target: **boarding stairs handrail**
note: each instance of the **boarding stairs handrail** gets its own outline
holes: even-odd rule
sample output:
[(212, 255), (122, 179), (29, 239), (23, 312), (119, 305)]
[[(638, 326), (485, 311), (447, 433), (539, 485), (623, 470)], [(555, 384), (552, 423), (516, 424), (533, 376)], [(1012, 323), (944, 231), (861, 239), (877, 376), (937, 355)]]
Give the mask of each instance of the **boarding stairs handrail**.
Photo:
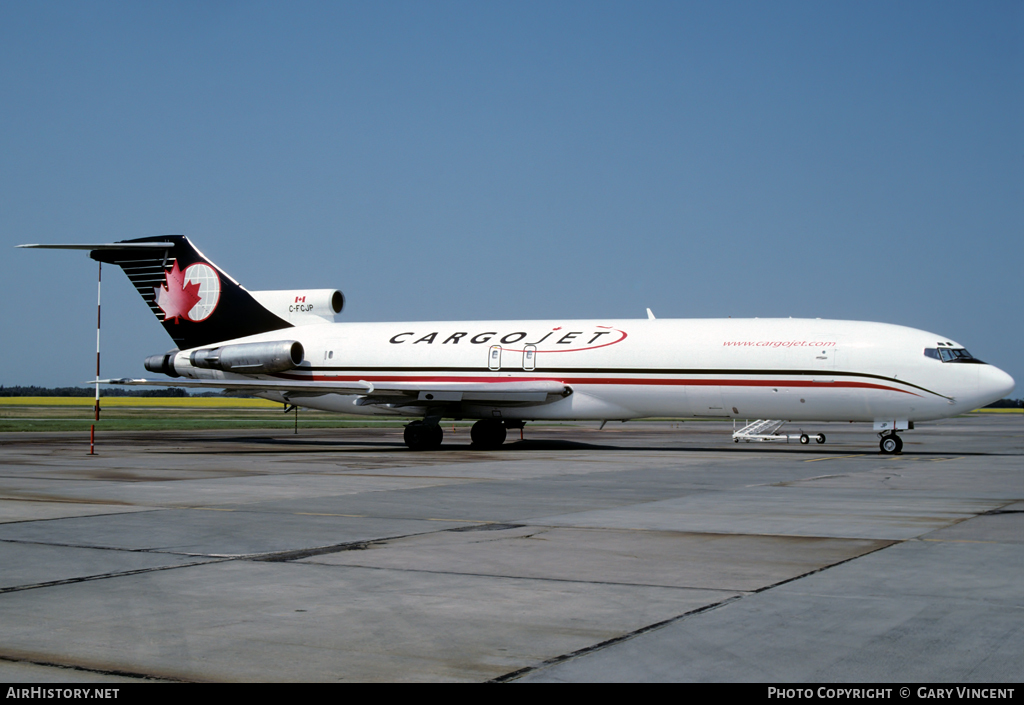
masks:
[(733, 439), (735, 443), (741, 440), (748, 442), (755, 441), (789, 440), (787, 436), (775, 433), (787, 422), (784, 420), (762, 419), (758, 419), (733, 432)]

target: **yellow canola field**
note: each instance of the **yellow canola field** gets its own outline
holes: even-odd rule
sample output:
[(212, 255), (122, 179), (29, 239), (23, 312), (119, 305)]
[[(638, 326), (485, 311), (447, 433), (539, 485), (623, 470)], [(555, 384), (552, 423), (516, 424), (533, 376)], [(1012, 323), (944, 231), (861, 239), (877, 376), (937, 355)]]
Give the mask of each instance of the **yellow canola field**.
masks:
[[(100, 402), (101, 408), (122, 407), (150, 407), (210, 409), (211, 408), (283, 408), (280, 403), (262, 399), (215, 397), (101, 397)], [(94, 397), (0, 397), (0, 406), (83, 406), (92, 407), (95, 402)]]

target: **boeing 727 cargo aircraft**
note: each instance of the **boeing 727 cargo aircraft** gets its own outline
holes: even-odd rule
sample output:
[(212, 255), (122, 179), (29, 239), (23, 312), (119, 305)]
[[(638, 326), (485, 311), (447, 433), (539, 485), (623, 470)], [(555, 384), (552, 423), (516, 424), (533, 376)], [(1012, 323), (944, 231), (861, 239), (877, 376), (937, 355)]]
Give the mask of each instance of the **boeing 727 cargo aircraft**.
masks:
[(874, 423), (883, 453), (901, 452), (900, 431), (912, 429), (915, 422), (947, 418), (1008, 396), (1016, 384), (1008, 374), (971, 356), (962, 345), (941, 335), (884, 323), (811, 319), (685, 319), (585, 320), (361, 323), (333, 322), (343, 308), (343, 295), (337, 290), (248, 291), (199, 252), (185, 236), (175, 235), (96, 245), (27, 245), (23, 246), (89, 250), (93, 259), (121, 267), (175, 342), (176, 349), (146, 359), (145, 368), (167, 379), (111, 379), (103, 383), (245, 390), (264, 398), (326, 411), (410, 417), (404, 441), (413, 450), (437, 448), (442, 441), (441, 419), (477, 419), (471, 434), (474, 445), (493, 448), (504, 442), (506, 430), (534, 420), (623, 420), (650, 417), (722, 417), (760, 420), (774, 431), (783, 421), (806, 422), (844, 421)]

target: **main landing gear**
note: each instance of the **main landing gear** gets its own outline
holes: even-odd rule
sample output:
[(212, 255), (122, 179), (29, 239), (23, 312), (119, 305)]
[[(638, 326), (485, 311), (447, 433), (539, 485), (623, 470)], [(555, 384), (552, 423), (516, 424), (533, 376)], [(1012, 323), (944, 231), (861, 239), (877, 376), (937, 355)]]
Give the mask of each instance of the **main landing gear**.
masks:
[(404, 440), (408, 448), (415, 451), (428, 450), (434, 450), (440, 447), (443, 439), (443, 432), (439, 424), (420, 420), (409, 422), (404, 431)]
[[(471, 432), (472, 446), (477, 449), (489, 450), (498, 448), (505, 442), (508, 428), (523, 428), (523, 421), (505, 421), (489, 419), (478, 420), (472, 427)], [(443, 432), (438, 420), (429, 419), (412, 421), (404, 429), (404, 441), (410, 450), (419, 451), (434, 450), (439, 448), (443, 439)]]
[(880, 434), (880, 453), (893, 455), (901, 453), (903, 446), (903, 440), (894, 432), (889, 432), (884, 434)]
[(507, 433), (507, 427), (505, 422), (491, 419), (484, 419), (476, 422), (471, 429), (471, 438), (473, 447), (481, 449), (495, 449), (501, 446), (506, 439)]

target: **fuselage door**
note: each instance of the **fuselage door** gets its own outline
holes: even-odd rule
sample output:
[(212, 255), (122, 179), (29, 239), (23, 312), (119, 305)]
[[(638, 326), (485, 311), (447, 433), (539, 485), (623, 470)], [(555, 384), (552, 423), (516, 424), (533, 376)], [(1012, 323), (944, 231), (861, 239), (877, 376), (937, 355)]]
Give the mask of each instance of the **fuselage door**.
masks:
[(536, 345), (529, 344), (525, 346), (523, 353), (523, 370), (532, 371), (536, 368)]
[(490, 346), (488, 360), (488, 369), (494, 371), (499, 370), (501, 366), (501, 351), (502, 349), (500, 345)]

